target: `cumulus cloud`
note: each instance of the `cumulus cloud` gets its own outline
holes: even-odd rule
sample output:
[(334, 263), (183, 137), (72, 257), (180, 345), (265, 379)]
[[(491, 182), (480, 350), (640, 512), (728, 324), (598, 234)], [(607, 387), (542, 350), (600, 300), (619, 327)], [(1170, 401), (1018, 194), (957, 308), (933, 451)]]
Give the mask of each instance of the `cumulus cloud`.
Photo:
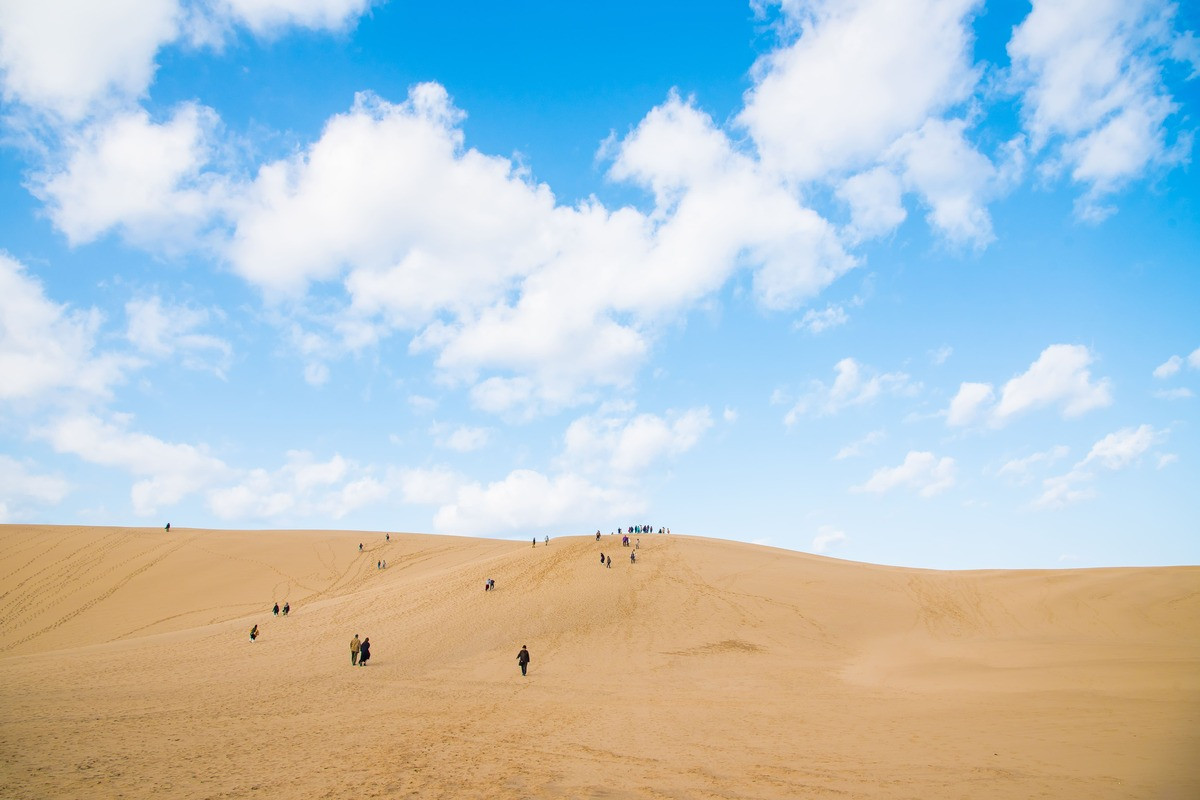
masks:
[(646, 413), (632, 416), (616, 413), (590, 415), (571, 422), (564, 436), (563, 465), (594, 474), (620, 478), (641, 472), (661, 459), (680, 455), (694, 447), (713, 424), (710, 410), (706, 407), (693, 409), (663, 417)]
[(142, 354), (160, 359), (178, 356), (185, 367), (211, 371), (222, 378), (229, 367), (233, 349), (226, 340), (211, 334), (201, 333), (196, 330), (208, 323), (218, 313), (185, 305), (165, 304), (161, 297), (152, 296), (128, 301), (125, 307), (128, 322), (126, 337)]
[(954, 485), (956, 468), (954, 459), (950, 457), (939, 458), (930, 452), (918, 451), (910, 451), (901, 465), (894, 467), (887, 467), (876, 470), (865, 483), (851, 488), (855, 492), (883, 493), (898, 488), (907, 488), (915, 490), (923, 497), (931, 497), (948, 489)]
[(850, 318), (842, 306), (836, 306), (830, 305), (820, 312), (809, 308), (796, 327), (807, 329), (810, 333), (819, 334), (828, 329), (846, 324)]
[(1161, 379), (1168, 378), (1178, 373), (1184, 364), (1184, 360), (1179, 355), (1172, 355), (1167, 361), (1157, 367), (1153, 372), (1153, 377)]
[(544, 530), (572, 525), (588, 527), (597, 519), (620, 518), (643, 511), (643, 504), (625, 490), (598, 486), (577, 475), (566, 474), (550, 477), (535, 470), (515, 470), (501, 480), (487, 484), (471, 481), (458, 485), (453, 501), (441, 506), (434, 516), (434, 528), (443, 533), (476, 535)]
[(1047, 451), (1040, 452), (1018, 459), (1012, 459), (1004, 463), (997, 471), (997, 475), (1009, 477), (1019, 483), (1027, 483), (1030, 479), (1029, 474), (1035, 467), (1054, 463), (1066, 457), (1070, 449), (1064, 445), (1058, 445)]
[(50, 111), (72, 121), (82, 118), (99, 103), (122, 102), (145, 93), (155, 73), (154, 57), (161, 45), (177, 37), (181, 14), (177, 0), (41, 0), (37, 2), (7, 2), (0, 4), (0, 60), (5, 98)]
[(131, 496), (134, 512), (140, 516), (153, 515), (158, 509), (175, 504), (188, 495), (207, 489), (231, 475), (232, 471), (219, 459), (209, 454), (206, 448), (180, 443), (170, 443), (147, 434), (129, 430), (123, 419), (107, 422), (93, 415), (77, 415), (63, 418), (38, 431), (36, 435), (48, 441), (57, 452), (73, 454), (90, 463), (119, 468), (139, 478), (132, 486)]
[(738, 119), (753, 137), (766, 165), (800, 180), (813, 180), (837, 172), (871, 166), (896, 139), (968, 97), (978, 77), (970, 65), (970, 15), (978, 4), (975, 0), (896, 2), (877, 0), (835, 3), (813, 1), (784, 3), (782, 7), (800, 33), (793, 43), (763, 57), (756, 66), (756, 82)]
[(69, 494), (70, 487), (67, 481), (55, 475), (37, 474), (31, 464), (0, 454), (0, 524), (29, 519), (33, 513), (53, 507)]
[(1026, 19), (1015, 28), (1008, 46), (1015, 84), (1022, 93), (1022, 118), (1035, 150), (1050, 148), (1061, 169), (1086, 189), (1076, 209), (1084, 219), (1101, 220), (1113, 210), (1103, 204), (1104, 197), (1127, 182), (1142, 176), (1153, 164), (1169, 162), (1179, 157), (1167, 142), (1164, 121), (1178, 109), (1162, 81), (1162, 63), (1172, 52), (1171, 22), (1177, 7), (1150, 0), (1101, 0), (1097, 2), (1051, 2), (1044, 0), (1035, 3)]
[(70, 153), (62, 167), (53, 167), (38, 175), (31, 188), (47, 205), (52, 219), (73, 245), (91, 241), (112, 229), (118, 229), (137, 244), (152, 247), (178, 247), (210, 222), (224, 201), (226, 190), (225, 179), (203, 170), (211, 157), (211, 138), (218, 119), (212, 110), (190, 103), (176, 108), (171, 118), (160, 123), (152, 121), (144, 110), (117, 113), (68, 136), (65, 148)]
[(141, 361), (127, 355), (95, 352), (102, 317), (97, 310), (75, 310), (47, 299), (41, 284), (27, 274), (22, 264), (0, 252), (0, 376), (0, 400), (44, 400), (52, 393), (66, 391), (97, 397), (108, 396), (113, 386), (123, 380), (128, 372), (140, 365)]
[(966, 426), (982, 420), (993, 426), (1002, 426), (1015, 416), (1050, 405), (1059, 407), (1063, 416), (1069, 418), (1079, 416), (1091, 410), (1107, 406), (1112, 402), (1110, 382), (1107, 378), (1094, 380), (1089, 368), (1095, 358), (1086, 346), (1057, 344), (1046, 348), (1026, 372), (1012, 378), (1001, 388), (998, 401), (992, 403), (995, 396), (992, 384), (967, 382), (962, 384), (946, 412), (948, 426)]
[[(1165, 440), (1167, 432), (1145, 424), (1135, 428), (1126, 428), (1110, 433), (1095, 443), (1084, 458), (1076, 463), (1068, 473), (1047, 478), (1043, 482), (1043, 492), (1034, 502), (1033, 507), (1047, 509), (1059, 508), (1095, 497), (1098, 493), (1093, 484), (1097, 476), (1097, 469), (1115, 471), (1129, 468), (1138, 464), (1148, 451), (1155, 445)], [(1160, 457), (1158, 469), (1164, 465)]]
[(844, 358), (835, 365), (836, 376), (832, 384), (828, 386), (820, 381), (813, 381), (808, 392), (796, 402), (786, 414), (784, 420), (789, 427), (796, 424), (803, 416), (810, 415), (818, 416), (835, 414), (848, 407), (869, 404), (884, 394), (905, 395), (914, 393), (918, 388), (905, 372), (881, 373), (850, 358)]
[(288, 451), (285, 465), (274, 471), (258, 468), (242, 472), (231, 486), (227, 483), (207, 492), (208, 507), (219, 517), (228, 520), (307, 519), (315, 516), (339, 519), (360, 508), (386, 499), (391, 491), (389, 482), (375, 477), (369, 470), (338, 454), (325, 461), (319, 461), (308, 451)]

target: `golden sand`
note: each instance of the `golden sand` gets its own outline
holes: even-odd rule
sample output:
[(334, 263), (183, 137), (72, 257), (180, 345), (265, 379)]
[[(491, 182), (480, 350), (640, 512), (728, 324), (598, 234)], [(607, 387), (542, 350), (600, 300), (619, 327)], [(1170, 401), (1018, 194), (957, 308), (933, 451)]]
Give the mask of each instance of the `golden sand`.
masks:
[[(636, 565), (615, 537), (561, 537), (544, 544), (424, 535), (348, 532), (163, 530), (0, 525), (0, 798), (660, 798), (1200, 798), (1200, 567), (944, 572), (872, 566), (740, 543), (675, 535), (642, 535)], [(350, 666), (349, 640), (356, 633), (371, 640), (372, 658), (365, 669)], [(528, 677), (521, 677), (515, 654), (526, 643), (533, 655)], [(288, 601), (292, 614), (275, 618), (269, 608)], [(600, 551), (613, 555), (611, 569), (600, 566)]]

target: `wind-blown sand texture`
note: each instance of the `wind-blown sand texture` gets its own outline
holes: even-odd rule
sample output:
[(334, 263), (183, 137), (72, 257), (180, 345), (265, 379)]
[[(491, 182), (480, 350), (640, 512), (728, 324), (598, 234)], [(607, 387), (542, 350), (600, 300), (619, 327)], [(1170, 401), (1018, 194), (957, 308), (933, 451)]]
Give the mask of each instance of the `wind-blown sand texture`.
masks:
[[(929, 798), (1200, 798), (1200, 567), (1035, 571), (938, 572), (864, 565), (746, 544), (676, 535), (643, 535), (636, 565), (616, 537), (573, 536), (540, 543), (360, 532), (159, 530), (0, 525), (0, 796), (7, 798)], [(374, 655), (366, 668), (350, 667), (349, 639), (370, 636)], [(515, 656), (522, 643), (533, 653), (528, 677), (522, 679)], [(271, 604), (288, 600), (291, 616), (272, 617)], [(613, 555), (612, 569), (600, 566), (599, 552)]]

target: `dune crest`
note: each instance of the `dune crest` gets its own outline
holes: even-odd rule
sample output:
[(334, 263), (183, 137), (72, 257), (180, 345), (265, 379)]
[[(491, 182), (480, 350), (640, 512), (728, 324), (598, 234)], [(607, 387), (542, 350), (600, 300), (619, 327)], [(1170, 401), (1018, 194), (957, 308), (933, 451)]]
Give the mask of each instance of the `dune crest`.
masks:
[[(1040, 571), (936, 572), (859, 564), (728, 541), (643, 534), (636, 564), (615, 537), (568, 536), (547, 544), (411, 534), (331, 531), (207, 531), (0, 525), (0, 779), (7, 797), (605, 797), (609, 798), (1016, 797), (1195, 798), (1200, 790), (1200, 567)], [(373, 657), (366, 668), (350, 667), (349, 641), (355, 633), (371, 639)], [(515, 656), (526, 643), (533, 657), (524, 679)], [(288, 617), (271, 615), (274, 602), (291, 604)]]

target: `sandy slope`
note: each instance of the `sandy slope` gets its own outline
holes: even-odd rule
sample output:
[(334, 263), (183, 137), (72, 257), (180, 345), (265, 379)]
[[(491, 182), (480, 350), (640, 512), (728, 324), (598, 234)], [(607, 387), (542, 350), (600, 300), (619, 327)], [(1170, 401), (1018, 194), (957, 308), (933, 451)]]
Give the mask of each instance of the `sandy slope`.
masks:
[[(563, 537), (543, 545), (465, 538), (345, 532), (237, 532), (0, 526), (0, 796), (7, 798), (342, 798), (359, 797), (720, 798), (1200, 798), (1200, 568), (941, 573), (856, 564), (737, 543), (680, 536), (642, 535), (637, 565), (613, 537)], [(347, 643), (355, 632), (370, 637), (375, 655), (367, 668), (351, 668)], [(521, 677), (514, 658), (522, 643), (534, 654), (528, 678)], [(272, 601), (291, 601), (291, 617), (271, 617)], [(251, 644), (246, 633), (257, 622), (263, 636)], [(614, 556), (611, 570), (600, 566), (601, 550)], [(481, 591), (488, 576), (497, 579), (496, 592)]]

